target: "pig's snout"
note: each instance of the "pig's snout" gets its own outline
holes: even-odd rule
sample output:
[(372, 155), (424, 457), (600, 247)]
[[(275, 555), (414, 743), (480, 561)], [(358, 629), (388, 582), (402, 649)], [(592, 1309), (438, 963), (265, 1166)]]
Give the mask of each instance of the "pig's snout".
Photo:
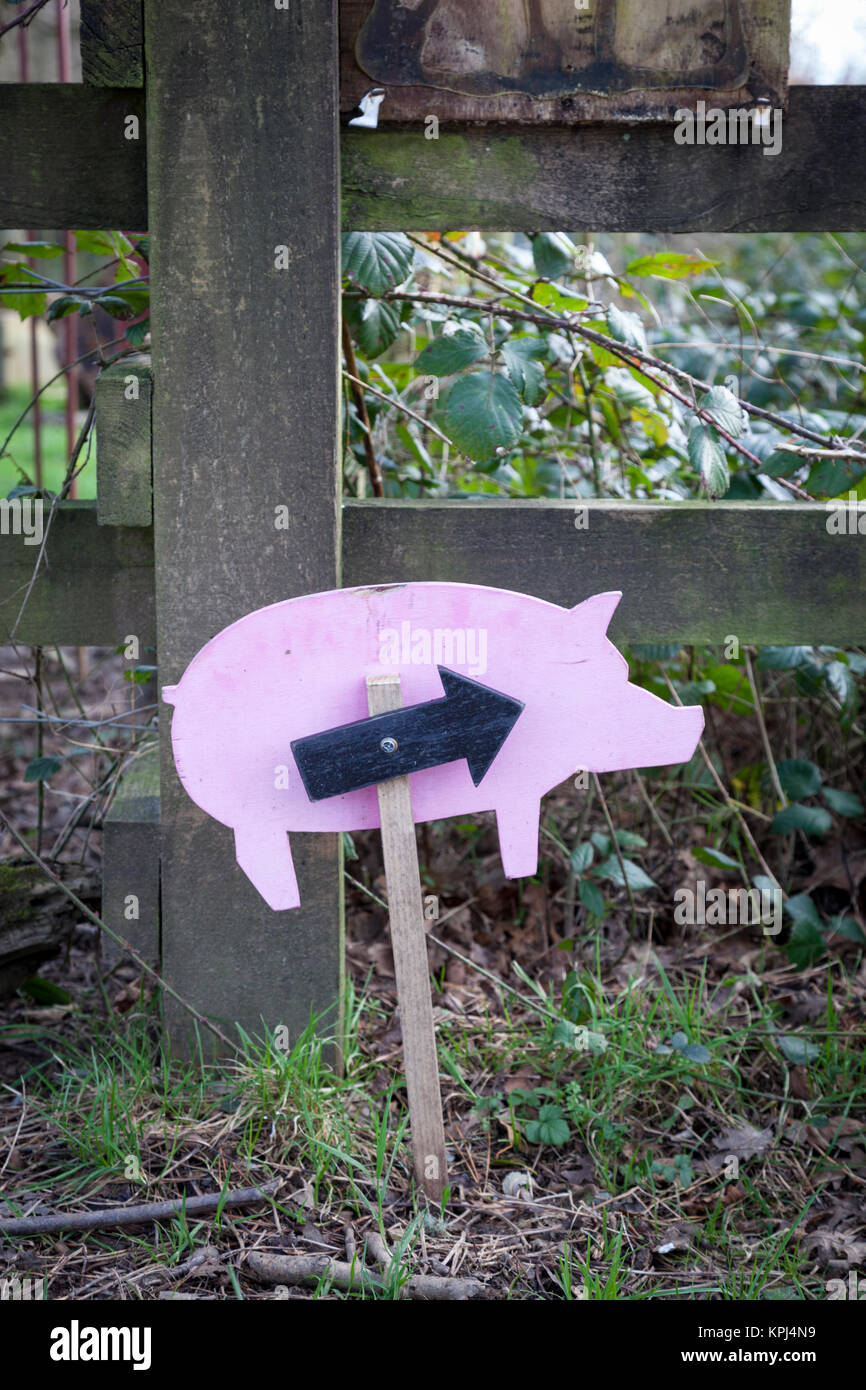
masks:
[(704, 727), (704, 715), (702, 707), (698, 705), (668, 708), (666, 719), (660, 721), (660, 727), (650, 730), (655, 737), (650, 740), (654, 745), (653, 756), (645, 765), (651, 765), (654, 757), (662, 765), (688, 762), (694, 753)]

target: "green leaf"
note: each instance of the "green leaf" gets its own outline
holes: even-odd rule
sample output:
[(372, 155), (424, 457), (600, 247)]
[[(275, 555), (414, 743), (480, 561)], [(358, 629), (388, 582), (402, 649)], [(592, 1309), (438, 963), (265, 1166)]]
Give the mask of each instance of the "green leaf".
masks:
[(482, 334), (461, 326), (451, 333), (445, 333), (429, 344), (419, 355), (414, 364), (415, 372), (438, 377), (447, 376), (461, 371), (487, 355), (488, 346)]
[(62, 766), (62, 761), (55, 757), (47, 756), (34, 758), (25, 769), (24, 782), (32, 782), (45, 781), (58, 772)]
[(760, 649), (756, 664), (758, 669), (795, 669), (805, 664), (810, 660), (811, 648), (803, 646), (765, 646)]
[(855, 920), (843, 914), (838, 914), (829, 919), (827, 926), (827, 938), (837, 935), (854, 942), (859, 945), (866, 945), (866, 935)]
[(715, 424), (735, 438), (739, 437), (743, 432), (742, 410), (735, 395), (726, 386), (713, 386), (700, 401), (700, 409), (708, 414)]
[(779, 1034), (776, 1040), (779, 1049), (787, 1060), (794, 1065), (806, 1065), (820, 1057), (820, 1049), (809, 1041), (797, 1035)]
[(126, 320), (136, 317), (142, 310), (144, 306), (140, 303), (136, 304), (133, 299), (110, 294), (104, 294), (97, 297), (94, 302), (115, 319)]
[(541, 385), (545, 378), (544, 368), (541, 361), (546, 355), (546, 345), (536, 337), (526, 337), (509, 338), (502, 344), (501, 353), (508, 375), (516, 389), (529, 405), (534, 404), (538, 397)]
[(150, 318), (149, 315), (137, 323), (130, 325), (125, 334), (126, 338), (132, 346), (139, 348), (143, 345), (145, 338), (150, 331)]
[[(824, 458), (816, 462), (810, 471), (806, 483), (806, 489), (814, 498), (836, 498), (854, 488), (866, 474), (866, 461), (862, 467), (856, 460)], [(793, 454), (789, 456), (799, 465), (802, 465), (802, 458)]]
[(34, 241), (30, 242), (8, 242), (1, 248), (5, 252), (10, 252), (27, 255), (36, 259), (52, 259), (64, 254), (65, 247), (60, 244), (44, 241)]
[(819, 790), (822, 780), (821, 772), (813, 762), (803, 759), (791, 759), (777, 762), (776, 767), (781, 785), (787, 797), (793, 800), (812, 795)]
[(449, 391), (444, 409), (445, 428), (457, 447), (470, 458), (481, 462), (495, 457), (498, 451), (506, 451), (516, 445), (521, 433), (522, 411), (520, 399), (513, 385), (504, 375), (482, 371), (460, 378)]
[(541, 233), (531, 238), (533, 258), (536, 271), (540, 278), (554, 280), (574, 269), (575, 246), (565, 234), (555, 233)]
[(786, 900), (785, 909), (789, 916), (796, 922), (802, 922), (813, 926), (816, 930), (820, 931), (822, 927), (821, 918), (814, 903), (808, 894), (803, 893), (792, 896)]
[(414, 247), (403, 233), (350, 232), (342, 235), (342, 273), (351, 281), (373, 296), (381, 296), (405, 282), (411, 271), (414, 258)]
[(655, 883), (640, 866), (627, 858), (623, 858), (621, 869), (619, 860), (615, 856), (611, 856), (600, 864), (596, 870), (598, 876), (608, 879), (618, 886), (624, 887), (627, 881), (632, 890), (638, 892), (657, 887)]
[(44, 315), (47, 307), (47, 297), (45, 293), (12, 292), (0, 294), (0, 305), (17, 313), (22, 321), (28, 318)]
[(690, 1043), (679, 1050), (681, 1055), (686, 1058), (697, 1063), (706, 1063), (712, 1061), (712, 1053), (703, 1045), (694, 1043)]
[(863, 815), (865, 810), (862, 800), (854, 794), (828, 787), (824, 787), (820, 793), (832, 810), (842, 817), (853, 818)]
[(688, 454), (693, 467), (699, 475), (708, 496), (715, 498), (726, 492), (730, 483), (730, 475), (725, 454), (714, 429), (695, 419), (690, 428), (688, 438)]
[(577, 846), (572, 852), (570, 856), (570, 861), (573, 868), (577, 874), (581, 874), (592, 864), (594, 857), (594, 849), (592, 844), (587, 841)]
[(124, 234), (109, 230), (77, 230), (75, 234), (76, 245), (78, 250), (100, 256), (124, 257), (132, 254), (135, 248), (132, 243)]
[(783, 948), (796, 969), (801, 970), (809, 968), (818, 960), (822, 958), (826, 951), (826, 943), (823, 933), (815, 927), (811, 921), (801, 920), (795, 922), (789, 938)]
[(83, 297), (68, 295), (63, 295), (54, 300), (47, 309), (46, 318), (47, 322), (54, 322), (80, 310), (82, 306), (89, 303), (87, 297)]
[(604, 372), (604, 383), (616, 397), (631, 409), (641, 409), (645, 411), (657, 411), (657, 402), (651, 391), (633, 376), (631, 371), (625, 367), (611, 367)]
[(642, 849), (647, 847), (647, 841), (642, 835), (623, 829), (617, 829), (615, 833), (616, 841), (621, 848), (630, 849)]
[(845, 709), (854, 702), (856, 697), (856, 686), (849, 668), (844, 662), (836, 661), (831, 661), (823, 669), (824, 679)]
[(42, 1005), (61, 1004), (68, 1004), (73, 1002), (73, 996), (66, 990), (52, 982), (35, 975), (24, 981), (20, 988), (25, 994), (35, 1002)]
[(646, 352), (647, 348), (647, 342), (645, 330), (641, 319), (635, 314), (621, 310), (615, 304), (611, 304), (608, 309), (606, 318), (608, 327), (611, 334), (617, 340)]
[(344, 317), (355, 331), (358, 343), (365, 356), (371, 359), (386, 351), (397, 338), (401, 324), (399, 307), (391, 303), (371, 298), (360, 300), (344, 297), (343, 304)]
[(665, 251), (660, 251), (652, 254), (640, 256), (630, 262), (626, 268), (626, 275), (645, 276), (658, 276), (670, 279), (680, 279), (690, 275), (695, 275), (719, 265), (718, 261), (708, 259), (699, 254), (690, 254)]
[(832, 828), (832, 819), (829, 813), (821, 807), (806, 806), (796, 801), (776, 814), (771, 825), (771, 832), (778, 835), (786, 834), (798, 829), (809, 835), (822, 835)]
[[(562, 1107), (555, 1105), (544, 1105), (539, 1110), (537, 1120), (526, 1126), (525, 1132), (530, 1141), (547, 1145), (558, 1146), (566, 1143), (570, 1137), (570, 1129), (563, 1115)], [(538, 1127), (533, 1130), (536, 1138), (530, 1138), (530, 1125)]]
[(692, 849), (693, 857), (700, 862), (714, 867), (725, 868), (739, 868), (738, 862), (726, 854), (714, 847), (706, 846), (699, 846)]
[(586, 879), (581, 879), (578, 886), (578, 895), (581, 902), (591, 916), (599, 920), (605, 917), (605, 905), (603, 896), (597, 885)]
[(631, 650), (639, 659), (664, 662), (673, 660), (677, 657), (682, 649), (681, 645), (665, 644), (633, 644)]

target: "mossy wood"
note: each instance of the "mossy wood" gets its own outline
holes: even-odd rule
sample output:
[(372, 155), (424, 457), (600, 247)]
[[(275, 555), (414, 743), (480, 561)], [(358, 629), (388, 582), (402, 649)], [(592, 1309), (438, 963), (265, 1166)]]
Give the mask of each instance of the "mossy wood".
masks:
[[(0, 864), (0, 999), (13, 992), (29, 977), (37, 973), (41, 965), (67, 945), (81, 914), (64, 891), (45, 876), (40, 868), (29, 861), (13, 860)], [(70, 891), (90, 905), (98, 906), (97, 879), (91, 870), (68, 862), (57, 867), (57, 871)]]
[(30, 644), (117, 647), (130, 635), (138, 636), (141, 648), (155, 644), (153, 532), (151, 528), (98, 526), (96, 502), (84, 500), (59, 503), (52, 516), (48, 504), (44, 509), (45, 543), (42, 561), (37, 568), (40, 545), (28, 543), (22, 535), (0, 534), (0, 644), (13, 639)]
[[(725, 502), (644, 503), (609, 500), (585, 502), (585, 527), (575, 528), (578, 503), (553, 500), (491, 501), (350, 501), (342, 507), (343, 582), (347, 586), (403, 581), (446, 580), (527, 590), (551, 602), (570, 606), (602, 588), (623, 588), (630, 598), (612, 622), (612, 639), (623, 642), (723, 643), (728, 633), (758, 644), (861, 643), (866, 639), (866, 563), (862, 535), (828, 533), (825, 503)], [(23, 642), (117, 646), (126, 634), (135, 632), (146, 645), (154, 641), (152, 532), (144, 528), (98, 527), (94, 502), (62, 503), (47, 544), (51, 567), (41, 569), (17, 632)], [(25, 546), (21, 537), (0, 537), (0, 640), (7, 640), (33, 572), (37, 547)], [(208, 618), (215, 633), (219, 620)]]
[[(487, 230), (656, 231), (660, 232), (851, 231), (866, 226), (866, 141), (862, 140), (863, 87), (792, 87), (784, 120), (781, 152), (767, 158), (760, 146), (676, 145), (670, 125), (653, 121), (590, 125), (578, 132), (558, 126), (504, 125), (443, 127), (438, 140), (424, 139), (423, 124), (343, 133), (341, 142), (342, 222), (344, 230), (448, 230), (476, 227)], [(145, 231), (147, 221), (143, 93), (57, 84), (27, 86), (0, 85), (0, 226), (68, 228), (115, 226)], [(289, 223), (295, 214), (289, 184), (281, 177), (267, 190), (274, 223)], [(124, 139), (124, 116), (137, 113), (142, 118), (139, 140)], [(270, 110), (281, 113), (287, 105), (283, 94)]]
[(143, 87), (143, 0), (81, 0), (80, 46), (83, 82), (91, 85), (130, 88)]
[[(336, 3), (314, 0), (279, 11), (273, 4), (214, 6), (210, 0), (188, 0), (180, 7), (149, 0), (145, 7), (149, 197), (153, 280), (155, 571), (161, 682), (177, 680), (204, 640), (255, 607), (339, 583), (339, 263)], [(176, 776), (169, 739), (163, 739), (162, 781), (162, 968), (177, 990), (206, 1015), (254, 1033), (284, 1025), (296, 1037), (315, 1013), (328, 1013), (324, 1028), (336, 1031), (342, 983), (343, 927), (340, 842), (336, 835), (299, 837), (296, 859), (304, 904), (288, 929), (276, 925), (269, 909), (236, 872), (229, 831), (203, 815), (186, 797)], [(187, 1049), (189, 1020), (167, 1002), (166, 1019), (173, 1047)]]

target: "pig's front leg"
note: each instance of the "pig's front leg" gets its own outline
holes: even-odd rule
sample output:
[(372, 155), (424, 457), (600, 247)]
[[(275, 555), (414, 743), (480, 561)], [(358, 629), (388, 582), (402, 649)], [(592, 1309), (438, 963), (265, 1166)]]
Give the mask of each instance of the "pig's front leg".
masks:
[(503, 870), (507, 879), (533, 876), (537, 873), (540, 808), (540, 801), (530, 798), (496, 808), (497, 826)]
[(287, 831), (279, 826), (273, 825), (249, 825), (235, 828), (235, 845), (238, 864), (270, 907), (276, 911), (297, 908), (300, 904), (300, 896)]

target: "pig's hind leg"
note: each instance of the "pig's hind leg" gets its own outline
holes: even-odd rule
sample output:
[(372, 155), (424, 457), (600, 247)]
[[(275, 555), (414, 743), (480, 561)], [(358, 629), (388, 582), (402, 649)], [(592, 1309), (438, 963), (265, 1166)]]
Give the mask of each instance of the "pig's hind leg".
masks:
[(235, 845), (237, 862), (271, 909), (277, 911), (296, 908), (300, 905), (300, 896), (287, 831), (278, 825), (248, 825), (235, 828)]
[(540, 801), (529, 799), (496, 808), (497, 826), (503, 870), (507, 878), (531, 877), (537, 873), (540, 808)]

